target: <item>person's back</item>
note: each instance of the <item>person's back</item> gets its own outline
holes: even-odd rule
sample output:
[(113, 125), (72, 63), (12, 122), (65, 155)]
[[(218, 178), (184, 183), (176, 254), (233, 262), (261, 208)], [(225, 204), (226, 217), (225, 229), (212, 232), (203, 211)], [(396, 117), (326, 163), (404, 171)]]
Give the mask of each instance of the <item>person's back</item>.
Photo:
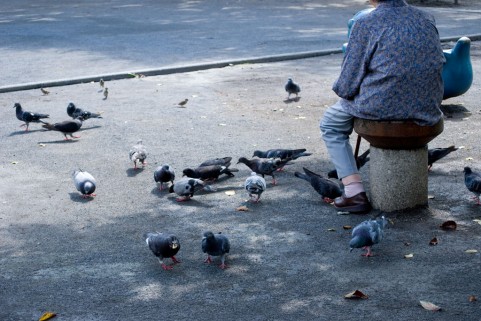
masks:
[(444, 62), (444, 56), (440, 45), (439, 36), (432, 17), (423, 11), (406, 4), (404, 0), (386, 0), (380, 2), (376, 9), (358, 19), (352, 29), (340, 77), (334, 85), (333, 90), (341, 97), (345, 99), (341, 101), (343, 108), (349, 113), (358, 118), (396, 120), (411, 119), (423, 125), (432, 125), (440, 119), (442, 114), (439, 108), (443, 95), (443, 84), (441, 75)]

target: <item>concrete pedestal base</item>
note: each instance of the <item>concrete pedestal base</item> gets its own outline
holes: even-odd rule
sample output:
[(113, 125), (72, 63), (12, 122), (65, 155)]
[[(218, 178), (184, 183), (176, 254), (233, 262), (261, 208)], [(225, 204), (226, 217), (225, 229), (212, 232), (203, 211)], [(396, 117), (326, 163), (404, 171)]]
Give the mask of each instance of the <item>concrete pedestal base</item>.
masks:
[(373, 208), (388, 212), (427, 205), (428, 201), (428, 196), (427, 145), (422, 148), (407, 150), (400, 150), (382, 149), (371, 146), (370, 167), (370, 200)]

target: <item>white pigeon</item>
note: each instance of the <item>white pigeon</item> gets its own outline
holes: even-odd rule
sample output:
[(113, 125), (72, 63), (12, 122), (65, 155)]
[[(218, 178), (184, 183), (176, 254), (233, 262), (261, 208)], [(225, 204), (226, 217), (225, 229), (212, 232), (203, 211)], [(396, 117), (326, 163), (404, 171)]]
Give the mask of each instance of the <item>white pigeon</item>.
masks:
[(265, 191), (266, 187), (266, 182), (264, 178), (258, 175), (254, 172), (251, 173), (251, 174), (245, 181), (244, 187), (248, 193), (251, 201), (258, 203), (260, 199), (261, 194)]
[(129, 153), (130, 160), (134, 163), (134, 168), (137, 169), (137, 163), (143, 164), (142, 165), (142, 167), (146, 165), (145, 159), (147, 158), (147, 152), (145, 146), (142, 144), (142, 140), (139, 140), (136, 145), (134, 145), (131, 149)]

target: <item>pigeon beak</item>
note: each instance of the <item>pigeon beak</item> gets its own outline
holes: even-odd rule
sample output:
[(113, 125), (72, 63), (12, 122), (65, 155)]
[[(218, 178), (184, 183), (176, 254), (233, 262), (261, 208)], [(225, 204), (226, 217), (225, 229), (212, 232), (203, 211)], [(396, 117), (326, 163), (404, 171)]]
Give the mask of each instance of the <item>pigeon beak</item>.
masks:
[(177, 243), (173, 243), (171, 247), (173, 248), (171, 249), (175, 249), (179, 246), (178, 245)]

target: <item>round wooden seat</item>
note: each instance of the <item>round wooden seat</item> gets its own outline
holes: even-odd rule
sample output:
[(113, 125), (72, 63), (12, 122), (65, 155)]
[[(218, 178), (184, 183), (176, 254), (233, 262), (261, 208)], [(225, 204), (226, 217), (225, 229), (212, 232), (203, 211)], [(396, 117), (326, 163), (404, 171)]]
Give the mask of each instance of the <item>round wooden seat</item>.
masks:
[(432, 126), (421, 126), (411, 121), (389, 121), (371, 120), (356, 118), (354, 121), (354, 130), (374, 147), (385, 149), (405, 150), (422, 148), (442, 132), (444, 127), (442, 118), (439, 122)]

